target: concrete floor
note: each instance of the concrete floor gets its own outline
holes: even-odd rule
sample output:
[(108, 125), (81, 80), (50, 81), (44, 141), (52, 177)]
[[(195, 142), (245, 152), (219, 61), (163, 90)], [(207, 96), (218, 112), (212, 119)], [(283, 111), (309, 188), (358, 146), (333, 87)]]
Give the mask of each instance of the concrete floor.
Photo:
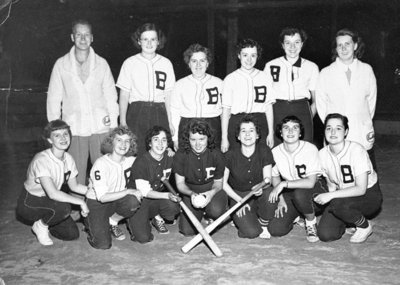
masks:
[(195, 284), (366, 284), (399, 284), (400, 274), (400, 136), (379, 136), (377, 138), (375, 149), (378, 164), (380, 183), (384, 198), (382, 211), (374, 220), (374, 233), (366, 243), (358, 245), (350, 244), (348, 235), (335, 242), (310, 244), (306, 242), (303, 230), (296, 227), (288, 236), (267, 240), (244, 240), (237, 237), (235, 228), (227, 225), (212, 236), (225, 255), (218, 259), (202, 244), (187, 254), (183, 254), (179, 249), (189, 240), (179, 234), (176, 225), (170, 227), (171, 234), (162, 236), (156, 234), (156, 240), (149, 244), (140, 245), (129, 240), (115, 242), (109, 251), (100, 251), (90, 248), (82, 231), (79, 241), (69, 242), (56, 241), (53, 247), (43, 247), (38, 244), (29, 227), (17, 221), (15, 215), (16, 200), (22, 187), (27, 167), (34, 154), (44, 146), (38, 142), (0, 144), (0, 285), (2, 278), (6, 284)]

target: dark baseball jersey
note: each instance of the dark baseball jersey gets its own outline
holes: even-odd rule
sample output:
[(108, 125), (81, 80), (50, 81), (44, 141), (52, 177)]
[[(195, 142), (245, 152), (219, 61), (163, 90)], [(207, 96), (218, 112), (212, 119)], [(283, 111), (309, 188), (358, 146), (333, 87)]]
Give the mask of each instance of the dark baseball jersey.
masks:
[(128, 186), (128, 188), (132, 188), (137, 189), (141, 191), (143, 196), (146, 197), (148, 192), (152, 190), (160, 192), (165, 192), (165, 188), (161, 180), (163, 178), (169, 179), (172, 170), (173, 158), (166, 155), (159, 161), (153, 158), (149, 152), (147, 152), (142, 155), (138, 157), (132, 165), (131, 176)]
[(211, 150), (207, 148), (204, 152), (200, 154), (196, 154), (192, 151), (187, 153), (181, 150), (180, 150), (175, 154), (173, 168), (174, 173), (176, 173), (184, 177), (186, 183), (194, 185), (203, 185), (222, 178), (224, 174), (225, 164), (223, 156), (221, 152), (217, 149)]
[(319, 156), (324, 173), (332, 183), (336, 185), (336, 189), (342, 189), (355, 186), (355, 178), (359, 175), (366, 172), (368, 173), (368, 188), (370, 188), (377, 183), (377, 174), (373, 169), (372, 165), (367, 152), (360, 144), (346, 140), (344, 148), (340, 153), (336, 155), (331, 152), (328, 145), (319, 151)]
[(272, 86), (272, 82), (264, 72), (257, 69), (255, 69), (249, 73), (245, 72), (240, 69), (238, 69), (231, 73), (224, 78), (222, 97), (222, 106), (231, 109), (231, 114), (248, 113), (265, 113), (267, 105), (275, 102)]
[(232, 149), (225, 154), (226, 166), (229, 170), (229, 175), (228, 182), (234, 190), (242, 192), (248, 191), (255, 185), (263, 181), (263, 168), (269, 165), (273, 166), (275, 164), (272, 153), (269, 147), (265, 145), (257, 144), (255, 151), (249, 158), (243, 155), (240, 148)]

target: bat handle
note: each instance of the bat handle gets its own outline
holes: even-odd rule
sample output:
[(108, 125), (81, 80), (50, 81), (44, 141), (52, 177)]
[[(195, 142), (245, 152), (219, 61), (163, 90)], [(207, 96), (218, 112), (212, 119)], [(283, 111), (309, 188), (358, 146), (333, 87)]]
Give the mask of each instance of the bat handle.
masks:
[(166, 178), (162, 178), (161, 180), (164, 185), (165, 185), (168, 190), (169, 191), (173, 194), (177, 196), (178, 195), (177, 193), (169, 182)]

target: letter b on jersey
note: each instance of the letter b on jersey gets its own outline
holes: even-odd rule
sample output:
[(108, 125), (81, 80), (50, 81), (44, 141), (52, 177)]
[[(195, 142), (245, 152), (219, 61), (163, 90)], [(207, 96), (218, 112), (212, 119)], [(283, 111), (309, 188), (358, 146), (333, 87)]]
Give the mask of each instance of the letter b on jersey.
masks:
[(270, 66), (270, 72), (274, 82), (278, 82), (279, 81), (280, 67), (281, 66)]
[(212, 88), (210, 88), (206, 89), (207, 93), (208, 93), (209, 99), (207, 103), (207, 104), (212, 105), (214, 105), (218, 103), (218, 97), (219, 95), (218, 88), (216, 87)]
[(256, 86), (254, 87), (255, 91), (255, 102), (258, 103), (264, 103), (266, 100), (267, 90), (266, 86)]
[(165, 90), (165, 83), (167, 79), (167, 74), (165, 72), (159, 71), (155, 71), (156, 77), (156, 88), (161, 90)]

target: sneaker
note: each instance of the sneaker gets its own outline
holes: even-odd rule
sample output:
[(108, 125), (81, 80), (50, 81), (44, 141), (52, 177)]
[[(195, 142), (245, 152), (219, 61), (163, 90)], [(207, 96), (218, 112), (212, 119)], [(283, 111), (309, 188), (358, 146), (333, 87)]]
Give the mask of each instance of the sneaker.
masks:
[(346, 227), (345, 234), (353, 235), (356, 231), (356, 228), (354, 227), (348, 227), (347, 229)]
[(366, 241), (368, 237), (372, 234), (372, 227), (370, 223), (369, 223), (367, 228), (361, 228), (357, 227), (355, 233), (351, 236), (350, 241), (352, 243), (361, 243)]
[(110, 231), (113, 237), (118, 240), (125, 240), (126, 237), (122, 230), (120, 229), (118, 225), (110, 225)]
[(300, 218), (300, 216), (296, 216), (298, 217), (293, 221), (293, 225), (294, 224), (302, 228), (305, 228), (305, 223), (304, 219)]
[(307, 237), (307, 241), (313, 243), (319, 241), (319, 237), (318, 239), (316, 224), (311, 224), (307, 225), (307, 222), (305, 226)]
[(151, 223), (160, 234), (168, 234), (169, 232), (169, 231), (165, 225), (165, 224), (164, 220), (159, 220), (155, 218), (153, 218)]
[(264, 239), (269, 239), (271, 238), (271, 234), (269, 232), (267, 227), (260, 227), (262, 228), (262, 232), (259, 236), (259, 238)]
[(38, 220), (33, 224), (32, 229), (33, 232), (36, 236), (40, 244), (41, 244), (45, 246), (53, 245), (53, 242), (49, 236), (49, 233), (48, 226), (43, 224), (41, 220)]

